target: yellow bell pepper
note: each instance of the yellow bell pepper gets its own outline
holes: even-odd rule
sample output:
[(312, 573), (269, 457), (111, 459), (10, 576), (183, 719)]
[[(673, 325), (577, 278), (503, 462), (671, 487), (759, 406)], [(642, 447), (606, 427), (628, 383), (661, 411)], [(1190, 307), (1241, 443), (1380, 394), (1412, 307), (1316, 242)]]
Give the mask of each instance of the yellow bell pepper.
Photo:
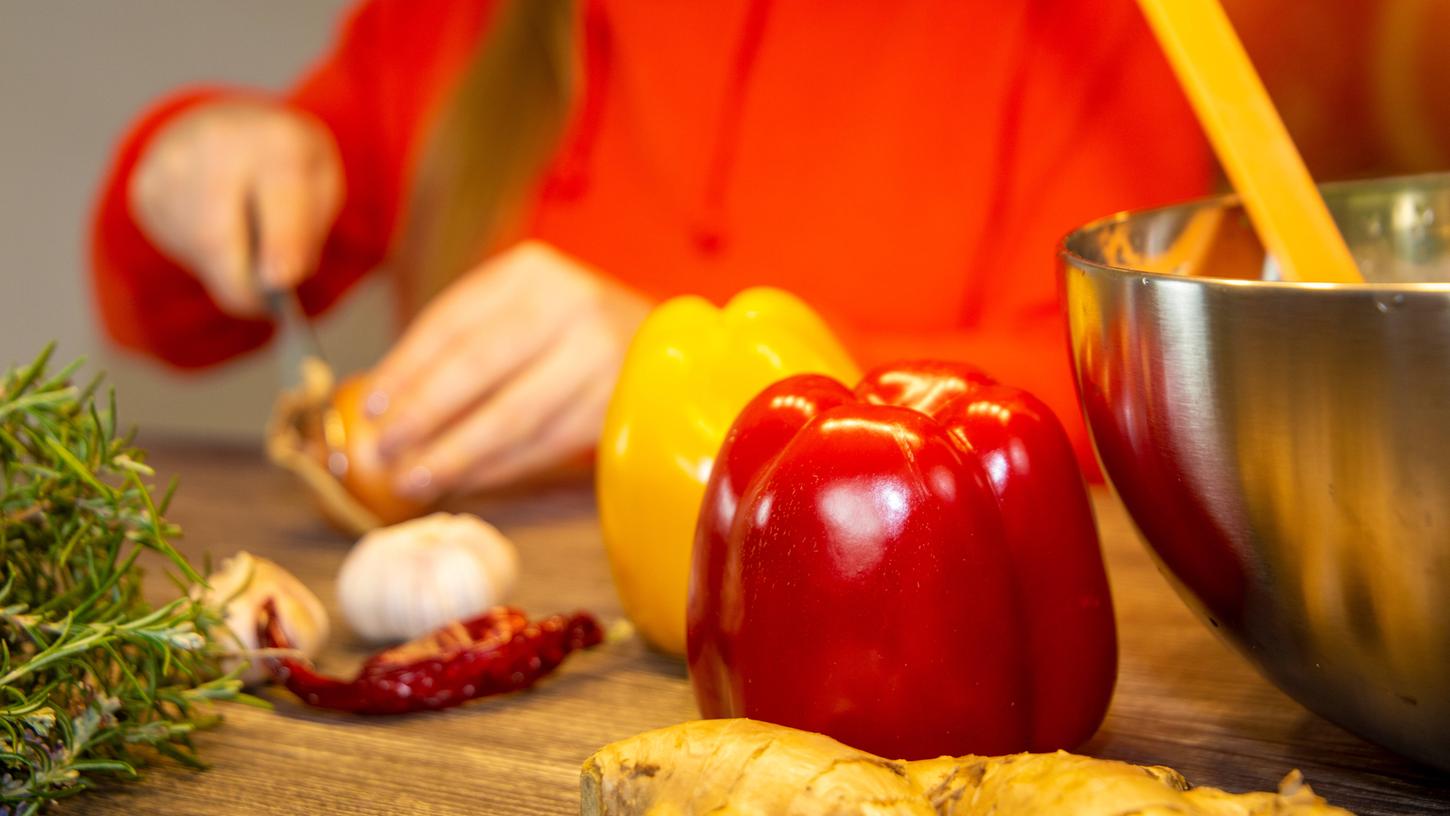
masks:
[(755, 395), (772, 383), (798, 373), (822, 373), (850, 383), (859, 379), (860, 371), (819, 315), (798, 298), (777, 289), (755, 288), (740, 293), (721, 309), (693, 295), (667, 301), (650, 314), (632, 341), (609, 406), (598, 451), (597, 496), (603, 538), (624, 611), (647, 641), (669, 654), (684, 655), (687, 586), (696, 521), (714, 459), (734, 418)]

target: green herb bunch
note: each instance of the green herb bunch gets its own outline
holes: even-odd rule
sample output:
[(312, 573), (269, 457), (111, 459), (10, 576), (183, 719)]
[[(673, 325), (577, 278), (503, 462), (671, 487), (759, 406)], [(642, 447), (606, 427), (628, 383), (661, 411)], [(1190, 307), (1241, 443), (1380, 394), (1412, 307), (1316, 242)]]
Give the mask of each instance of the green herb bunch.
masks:
[[(52, 348), (33, 363), (7, 373), (0, 384), (0, 642), (0, 816), (36, 813), (50, 800), (82, 791), (102, 775), (136, 777), (138, 766), (158, 752), (189, 765), (199, 765), (189, 734), (216, 719), (199, 702), (236, 697), (240, 685), (234, 674), (224, 673), (207, 633), (219, 624), (219, 611), (191, 598), (202, 579), (168, 541), (180, 532), (163, 518), (175, 483), (158, 502), (146, 482), (155, 476), (128, 434), (117, 434), (114, 392), (103, 408), (95, 403), (99, 377), (81, 389), (70, 383), (78, 362), (51, 376), (46, 371)], [(148, 549), (163, 556), (180, 596), (155, 609), (144, 600), (138, 557)]]

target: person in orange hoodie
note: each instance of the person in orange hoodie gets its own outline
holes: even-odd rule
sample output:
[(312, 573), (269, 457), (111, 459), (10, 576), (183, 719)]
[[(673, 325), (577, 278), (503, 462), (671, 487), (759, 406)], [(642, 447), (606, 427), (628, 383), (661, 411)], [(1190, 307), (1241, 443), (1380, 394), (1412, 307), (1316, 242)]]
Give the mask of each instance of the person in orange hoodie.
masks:
[(404, 494), (416, 498), (496, 487), (591, 448), (627, 342), (653, 302), (685, 292), (720, 300), (749, 285), (770, 284), (794, 291), (822, 310), (867, 365), (906, 355), (964, 359), (1041, 396), (1067, 425), (1086, 467), (1095, 471), (1074, 395), (1057, 292), (1055, 249), (1064, 232), (1100, 215), (1197, 196), (1210, 188), (1212, 161), (1189, 109), (1131, 0), (904, 0), (897, 2), (646, 2), (642, 0), (366, 0), (351, 13), (332, 49), (294, 88), (277, 96), (224, 88), (191, 88), (157, 104), (123, 139), (96, 208), (91, 252), (102, 321), (117, 344), (185, 369), (210, 365), (264, 345), (272, 332), (257, 287), (295, 288), (307, 313), (323, 313), (364, 275), (384, 266), (394, 278), (407, 329), (371, 375), (368, 407), (382, 425), (382, 448)]

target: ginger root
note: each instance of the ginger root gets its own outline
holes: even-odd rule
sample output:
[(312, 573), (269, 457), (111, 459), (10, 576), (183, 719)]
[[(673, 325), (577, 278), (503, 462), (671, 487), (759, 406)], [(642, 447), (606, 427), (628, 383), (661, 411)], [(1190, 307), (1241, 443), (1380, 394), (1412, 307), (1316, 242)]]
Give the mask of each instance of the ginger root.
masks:
[(969, 756), (907, 762), (888, 760), (851, 748), (825, 736), (745, 719), (699, 720), (649, 732), (605, 746), (586, 761), (581, 772), (581, 812), (584, 816), (679, 815), (743, 816), (749, 814), (841, 815), (938, 814), (945, 816), (1015, 816), (1019, 814), (1069, 814), (1083, 816), (1353, 816), (1315, 796), (1296, 771), (1285, 778), (1278, 793), (1232, 794), (1210, 788), (1191, 788), (1179, 773), (1164, 767), (1146, 767), (1059, 752), (991, 757)]

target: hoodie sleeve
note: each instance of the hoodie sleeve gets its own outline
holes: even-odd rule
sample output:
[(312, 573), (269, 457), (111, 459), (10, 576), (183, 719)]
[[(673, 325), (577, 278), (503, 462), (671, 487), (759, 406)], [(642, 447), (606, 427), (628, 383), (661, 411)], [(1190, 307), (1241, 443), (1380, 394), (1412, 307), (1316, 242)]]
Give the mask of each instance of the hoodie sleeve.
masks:
[(289, 91), (278, 96), (220, 86), (183, 89), (144, 112), (120, 141), (95, 203), (90, 236), (92, 284), (99, 316), (109, 338), (122, 347), (184, 369), (209, 366), (264, 345), (274, 331), (270, 321), (236, 318), (221, 311), (190, 272), (160, 251), (141, 231), (129, 208), (127, 190), (137, 162), (154, 135), (177, 116), (201, 104), (223, 99), (268, 98), (315, 116), (330, 129), (341, 151), (345, 192), (341, 211), (325, 242), (317, 270), (298, 290), (307, 313), (322, 313), (385, 258), (398, 214), (411, 158), (432, 113), (474, 51), (493, 3), (489, 0), (369, 0), (347, 17), (331, 50)]

